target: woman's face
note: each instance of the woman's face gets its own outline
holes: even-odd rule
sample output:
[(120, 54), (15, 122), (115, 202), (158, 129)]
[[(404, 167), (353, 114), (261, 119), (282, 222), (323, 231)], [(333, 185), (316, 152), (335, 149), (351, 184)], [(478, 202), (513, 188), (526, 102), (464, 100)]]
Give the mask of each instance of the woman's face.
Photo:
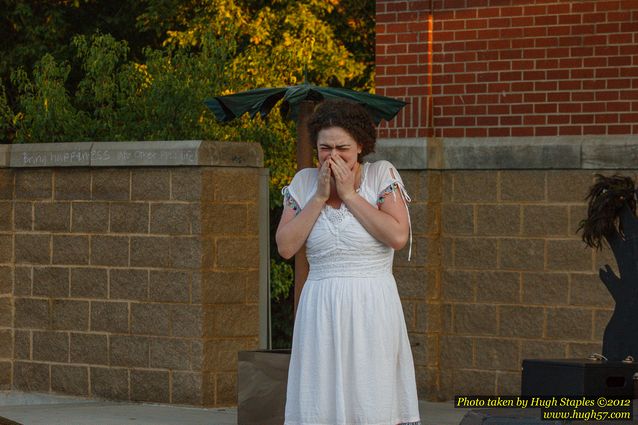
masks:
[(350, 169), (354, 169), (358, 156), (361, 151), (361, 147), (349, 133), (340, 127), (331, 127), (320, 130), (317, 136), (317, 146), (318, 158), (320, 166), (332, 155), (341, 157)]

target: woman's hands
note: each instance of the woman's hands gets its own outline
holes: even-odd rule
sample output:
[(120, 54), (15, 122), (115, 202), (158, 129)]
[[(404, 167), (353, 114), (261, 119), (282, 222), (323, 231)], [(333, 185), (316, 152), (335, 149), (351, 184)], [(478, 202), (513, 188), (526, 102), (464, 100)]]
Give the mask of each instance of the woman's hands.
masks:
[(329, 161), (330, 165), (330, 169), (334, 177), (337, 193), (340, 199), (345, 202), (357, 194), (355, 188), (356, 173), (358, 172), (359, 163), (356, 164), (354, 169), (350, 169), (342, 158), (337, 155), (332, 155), (329, 160), (324, 162), (324, 167)]
[(329, 161), (325, 161), (319, 169), (318, 173), (317, 190), (316, 188), (315, 198), (325, 203), (329, 199), (330, 195), (331, 187), (331, 173)]

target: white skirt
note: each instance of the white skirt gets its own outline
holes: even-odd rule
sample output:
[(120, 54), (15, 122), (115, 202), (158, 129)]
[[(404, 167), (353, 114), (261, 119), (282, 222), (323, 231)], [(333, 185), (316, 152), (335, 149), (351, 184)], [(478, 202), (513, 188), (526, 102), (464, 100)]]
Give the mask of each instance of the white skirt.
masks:
[(419, 424), (419, 414), (413, 361), (401, 304), (393, 276), (388, 273), (377, 277), (348, 277), (308, 280), (304, 285), (296, 317), (288, 381), (285, 425), (380, 425)]

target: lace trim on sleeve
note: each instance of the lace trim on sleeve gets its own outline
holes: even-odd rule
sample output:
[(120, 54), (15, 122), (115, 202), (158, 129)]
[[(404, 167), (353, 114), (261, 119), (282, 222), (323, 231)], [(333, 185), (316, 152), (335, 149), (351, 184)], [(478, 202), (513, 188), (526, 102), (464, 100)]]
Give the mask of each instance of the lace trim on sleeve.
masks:
[(411, 259), (412, 247), (412, 234), (411, 221), (409, 212), (408, 205), (411, 201), (410, 197), (407, 193), (403, 184), (399, 181), (394, 181), (388, 186), (383, 190), (379, 193), (377, 200), (377, 207), (379, 207), (385, 202), (385, 197), (392, 193), (392, 194), (396, 203), (397, 197), (397, 192), (399, 192), (404, 202), (408, 218), (409, 230), (409, 244), (408, 261), (412, 260)]
[(289, 186), (285, 186), (282, 190), (282, 192), (281, 192), (284, 197), (284, 205), (289, 207), (290, 208), (295, 211), (295, 215), (299, 214), (301, 210), (300, 206), (294, 198), (290, 193)]

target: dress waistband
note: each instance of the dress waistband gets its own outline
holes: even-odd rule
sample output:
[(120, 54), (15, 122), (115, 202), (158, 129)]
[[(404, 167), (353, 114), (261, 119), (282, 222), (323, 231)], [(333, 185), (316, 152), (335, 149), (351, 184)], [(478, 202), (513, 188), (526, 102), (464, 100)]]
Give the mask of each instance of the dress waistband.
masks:
[(377, 277), (392, 274), (392, 258), (370, 259), (365, 259), (365, 261), (358, 259), (351, 261), (334, 261), (334, 258), (324, 259), (324, 261), (315, 261), (309, 257), (309, 262), (310, 266), (308, 280), (314, 280), (343, 277)]

